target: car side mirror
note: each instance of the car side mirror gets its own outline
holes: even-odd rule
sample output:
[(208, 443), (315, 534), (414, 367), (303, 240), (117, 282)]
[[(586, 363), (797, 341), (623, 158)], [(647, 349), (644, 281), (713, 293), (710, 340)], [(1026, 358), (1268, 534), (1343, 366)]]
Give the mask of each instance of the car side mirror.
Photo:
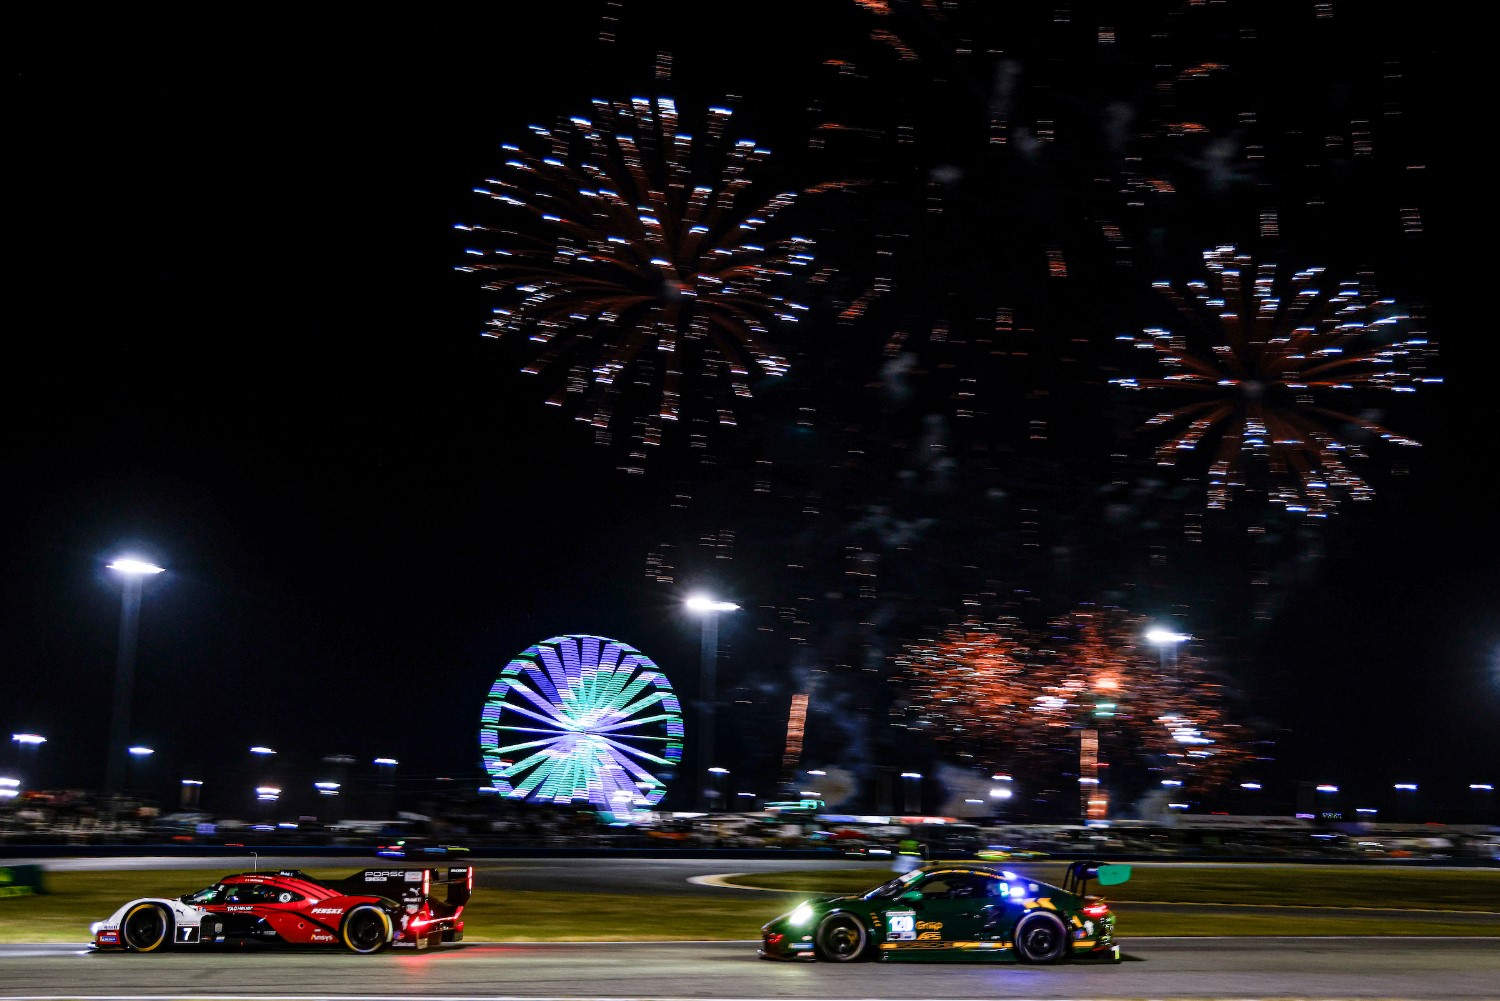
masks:
[(899, 899), (908, 902), (919, 902), (923, 900), (923, 895), (920, 890), (908, 890), (900, 895)]

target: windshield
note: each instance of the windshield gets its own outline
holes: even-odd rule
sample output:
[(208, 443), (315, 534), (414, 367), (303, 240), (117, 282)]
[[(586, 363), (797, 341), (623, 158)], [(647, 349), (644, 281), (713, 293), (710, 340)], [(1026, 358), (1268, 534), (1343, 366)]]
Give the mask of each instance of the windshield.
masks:
[(914, 870), (880, 885), (864, 895), (863, 899), (868, 900), (893, 899), (897, 897), (914, 881), (921, 877), (921, 873)]
[(216, 884), (191, 894), (184, 895), (181, 899), (184, 903), (195, 905), (209, 904), (221, 899), (224, 891), (224, 884)]

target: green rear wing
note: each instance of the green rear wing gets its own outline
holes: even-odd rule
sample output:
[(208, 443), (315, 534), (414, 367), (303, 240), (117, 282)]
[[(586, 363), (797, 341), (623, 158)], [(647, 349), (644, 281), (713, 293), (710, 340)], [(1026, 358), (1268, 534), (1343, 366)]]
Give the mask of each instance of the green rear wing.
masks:
[(1102, 863), (1095, 861), (1079, 861), (1069, 864), (1062, 889), (1080, 896), (1087, 895), (1089, 882), (1096, 881), (1100, 887), (1122, 884), (1130, 879), (1132, 870), (1130, 865)]

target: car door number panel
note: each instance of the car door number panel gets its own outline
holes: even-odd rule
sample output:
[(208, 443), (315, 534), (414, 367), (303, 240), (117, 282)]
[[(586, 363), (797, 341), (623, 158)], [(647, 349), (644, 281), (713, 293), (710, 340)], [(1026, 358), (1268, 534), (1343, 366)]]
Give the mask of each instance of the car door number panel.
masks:
[(915, 911), (888, 911), (887, 916), (887, 940), (892, 941), (914, 941), (917, 937)]

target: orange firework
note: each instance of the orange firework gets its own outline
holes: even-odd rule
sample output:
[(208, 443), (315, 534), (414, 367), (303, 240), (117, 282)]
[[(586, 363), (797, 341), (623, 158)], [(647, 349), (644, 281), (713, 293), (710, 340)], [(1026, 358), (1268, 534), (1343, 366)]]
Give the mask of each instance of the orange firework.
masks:
[(1025, 773), (1044, 779), (1078, 766), (1080, 746), (1089, 732), (1096, 731), (1097, 764), (1106, 765), (1130, 759), (1143, 761), (1161, 777), (1181, 782), (1188, 791), (1203, 793), (1223, 785), (1235, 767), (1247, 760), (1242, 729), (1225, 717), (1225, 688), (1212, 680), (1194, 658), (1174, 655), (1171, 667), (1145, 638), (1145, 620), (1114, 608), (1083, 608), (1053, 622), (1042, 632), (1027, 631), (1017, 621), (971, 622), (950, 629), (934, 640), (909, 645), (898, 659), (897, 681), (909, 691), (906, 725), (997, 770)]

